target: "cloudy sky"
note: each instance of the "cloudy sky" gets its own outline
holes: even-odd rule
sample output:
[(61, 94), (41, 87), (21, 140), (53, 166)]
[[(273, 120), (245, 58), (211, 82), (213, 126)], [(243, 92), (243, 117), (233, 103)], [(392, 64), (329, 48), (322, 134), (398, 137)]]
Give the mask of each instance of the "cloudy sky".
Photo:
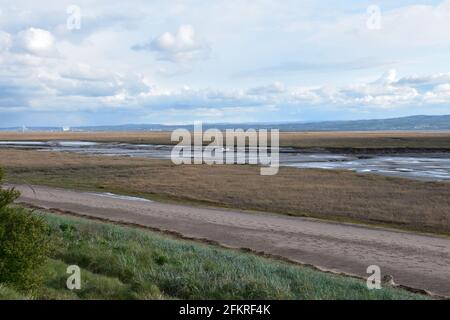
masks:
[(222, 0), (82, 1), (70, 0), (12, 1), (0, 0), (0, 127), (42, 125), (68, 126), (137, 123), (187, 123), (196, 120), (215, 122), (278, 121), (308, 121), (379, 118), (419, 114), (450, 114), (450, 0), (434, 1), (380, 0), (376, 1), (322, 0)]

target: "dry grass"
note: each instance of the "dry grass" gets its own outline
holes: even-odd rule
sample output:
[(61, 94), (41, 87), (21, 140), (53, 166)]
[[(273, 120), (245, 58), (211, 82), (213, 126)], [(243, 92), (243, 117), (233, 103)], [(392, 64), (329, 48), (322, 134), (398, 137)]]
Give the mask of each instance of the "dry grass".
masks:
[[(409, 148), (446, 149), (450, 150), (450, 132), (282, 132), (280, 135), (280, 145), (287, 146), (311, 148), (311, 147), (334, 148)], [(101, 132), (91, 133), (63, 132), (59, 133), (43, 132), (24, 133), (10, 132), (0, 132), (0, 140), (25, 140), (36, 141), (59, 140), (77, 140), (107, 142), (149, 143), (152, 144), (171, 144), (170, 138), (171, 132)]]
[(260, 176), (258, 166), (220, 166), (194, 165), (175, 166), (170, 161), (132, 158), (85, 156), (73, 154), (30, 151), (10, 150), (2, 149), (0, 153), (0, 166), (6, 168), (8, 181), (18, 183), (42, 184), (63, 187), (96, 190), (106, 190), (119, 193), (132, 194), (163, 200), (188, 201), (194, 203), (203, 203), (228, 207), (276, 212), (284, 214), (387, 224), (416, 230), (446, 233), (450, 233), (450, 183), (426, 182), (364, 174), (358, 174), (346, 171), (329, 171), (309, 169), (281, 168), (277, 176)]
[(280, 144), (284, 146), (305, 147), (342, 148), (346, 149), (351, 148), (388, 148), (441, 149), (450, 149), (450, 132), (308, 132), (287, 132), (280, 135)]

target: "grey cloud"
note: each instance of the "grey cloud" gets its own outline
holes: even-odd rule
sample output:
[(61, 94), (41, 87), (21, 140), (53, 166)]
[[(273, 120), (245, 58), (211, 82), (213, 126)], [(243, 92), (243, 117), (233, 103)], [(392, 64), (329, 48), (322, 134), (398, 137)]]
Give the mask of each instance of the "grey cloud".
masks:
[(279, 94), (285, 92), (285, 88), (283, 84), (279, 82), (276, 82), (272, 84), (271, 85), (258, 87), (247, 90), (247, 94), (254, 95), (274, 94)]

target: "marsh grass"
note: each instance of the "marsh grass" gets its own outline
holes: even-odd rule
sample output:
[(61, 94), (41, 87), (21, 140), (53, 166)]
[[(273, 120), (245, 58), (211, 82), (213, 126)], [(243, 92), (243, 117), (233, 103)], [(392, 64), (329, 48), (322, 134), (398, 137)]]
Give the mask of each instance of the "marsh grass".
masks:
[[(351, 148), (360, 149), (388, 149), (392, 148), (403, 149), (409, 148), (418, 149), (422, 148), (427, 149), (450, 149), (450, 132), (424, 132), (380, 131), (366, 132), (280, 132), (280, 146), (288, 147), (307, 148), (339, 148), (347, 150)], [(177, 144), (178, 142), (171, 142), (171, 132), (59, 132), (29, 132), (25, 133), (11, 132), (0, 132), (0, 140), (44, 141), (53, 140), (73, 140), (107, 142), (118, 142), (142, 144), (142, 143), (155, 144)], [(209, 142), (204, 141), (205, 145)]]
[(302, 216), (350, 222), (355, 222), (386, 226), (416, 231), (450, 234), (450, 184), (446, 182), (429, 182), (336, 170), (302, 169), (282, 167), (276, 176), (261, 176), (257, 166), (243, 165), (190, 165), (176, 166), (169, 160), (160, 160), (137, 158), (89, 156), (74, 154), (16, 150), (0, 150), (0, 165), (6, 169), (7, 181), (12, 183), (44, 185), (82, 190), (103, 191), (143, 197), (159, 201), (196, 205), (205, 205), (247, 210), (265, 211), (295, 216)]

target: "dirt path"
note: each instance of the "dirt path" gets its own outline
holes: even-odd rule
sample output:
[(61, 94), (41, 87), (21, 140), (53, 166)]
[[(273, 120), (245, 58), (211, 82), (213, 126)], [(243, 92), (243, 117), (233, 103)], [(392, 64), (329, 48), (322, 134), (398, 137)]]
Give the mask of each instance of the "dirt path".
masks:
[(370, 265), (379, 265), (383, 275), (392, 274), (397, 283), (415, 288), (425, 289), (438, 294), (450, 296), (450, 238), (438, 237), (402, 232), (306, 219), (286, 216), (192, 207), (113, 197), (104, 195), (38, 186), (17, 186), (23, 195), (18, 201), (48, 209), (58, 209), (99, 218), (135, 224), (180, 233), (187, 237), (212, 240), (227, 246), (237, 248), (248, 248), (252, 250), (285, 257), (291, 260), (312, 265), (329, 270), (362, 276), (366, 276), (366, 268)]

